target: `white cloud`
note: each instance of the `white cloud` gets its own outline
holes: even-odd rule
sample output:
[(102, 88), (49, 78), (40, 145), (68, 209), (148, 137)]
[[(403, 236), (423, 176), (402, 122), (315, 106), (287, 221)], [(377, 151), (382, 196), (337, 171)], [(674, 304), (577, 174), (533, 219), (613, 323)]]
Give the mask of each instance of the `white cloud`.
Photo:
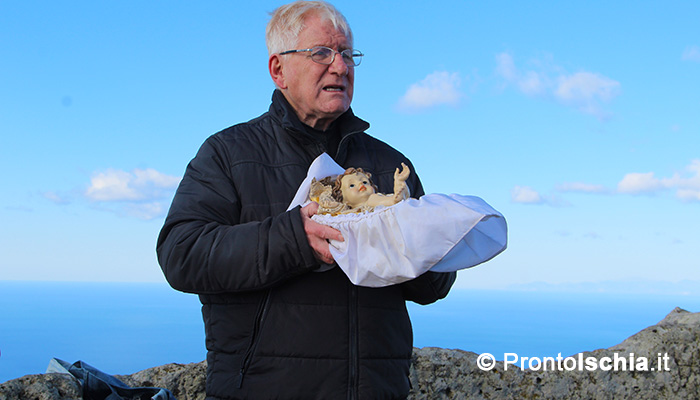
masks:
[(180, 178), (164, 174), (152, 169), (135, 169), (130, 172), (114, 169), (110, 169), (106, 171), (93, 174), (90, 185), (85, 192), (85, 196), (89, 199), (95, 201), (140, 201), (163, 197), (170, 193), (178, 185)]
[(511, 202), (522, 204), (543, 205), (558, 207), (569, 206), (570, 203), (556, 196), (547, 195), (547, 196), (541, 194), (531, 187), (527, 186), (516, 186), (511, 191)]
[(687, 201), (696, 201), (700, 202), (700, 190), (686, 189), (679, 189), (676, 193), (677, 197), (682, 200)]
[(609, 101), (619, 93), (620, 83), (613, 80), (597, 74), (586, 72), (581, 72), (566, 76), (560, 76), (558, 80), (558, 85), (555, 92), (556, 97), (564, 101), (589, 101), (597, 99), (604, 101)]
[(619, 193), (637, 194), (644, 193), (652, 193), (664, 188), (664, 187), (660, 180), (654, 176), (654, 172), (650, 172), (646, 173), (627, 173), (617, 185), (617, 189)]
[(536, 72), (532, 71), (527, 71), (524, 76), (519, 79), (517, 83), (519, 89), (525, 94), (530, 96), (541, 95), (545, 90), (545, 78), (540, 74)]
[(605, 186), (596, 184), (591, 184), (579, 182), (568, 182), (561, 184), (557, 185), (556, 189), (561, 192), (572, 192), (595, 193), (606, 193), (609, 191)]
[(427, 76), (422, 81), (412, 84), (403, 96), (399, 101), (399, 107), (404, 110), (417, 110), (429, 108), (438, 105), (457, 105), (462, 97), (459, 87), (461, 86), (461, 80), (458, 73), (451, 73), (444, 71), (437, 71)]
[(682, 60), (687, 61), (700, 62), (700, 46), (694, 45), (692, 46), (688, 46), (684, 51), (681, 58)]
[(673, 178), (664, 179), (664, 184), (671, 188), (676, 189), (676, 196), (680, 199), (686, 201), (700, 201), (700, 159), (691, 160), (691, 164), (686, 167), (686, 172), (687, 170), (690, 176), (683, 178), (680, 173), (674, 174)]
[(526, 186), (515, 186), (511, 191), (511, 200), (516, 203), (529, 204), (541, 204), (545, 202), (544, 199), (537, 191), (530, 187)]
[(641, 173), (632, 173), (626, 174), (617, 186), (618, 193), (633, 194), (654, 194), (666, 190), (676, 190), (676, 197), (684, 201), (700, 201), (700, 159), (694, 159), (686, 168), (687, 174), (676, 173), (672, 176), (668, 178), (657, 178), (653, 172)]
[(163, 202), (150, 202), (148, 203), (139, 203), (127, 204), (119, 213), (127, 216), (145, 220), (150, 220), (164, 215), (167, 211), (167, 205)]
[(69, 198), (67, 196), (59, 194), (53, 191), (48, 191), (41, 194), (46, 199), (56, 204), (62, 205), (69, 204), (70, 202)]
[[(563, 193), (573, 192), (608, 195), (616, 194), (639, 195), (655, 195), (667, 191), (674, 191), (677, 199), (687, 202), (700, 202), (700, 159), (695, 159), (681, 172), (677, 172), (669, 177), (657, 177), (654, 172), (646, 172), (642, 173), (636, 172), (625, 174), (614, 189), (610, 189), (603, 185), (580, 182), (565, 182), (555, 186), (556, 191)], [(511, 191), (511, 202), (525, 204), (547, 205), (556, 207), (569, 206), (569, 202), (559, 196), (551, 195), (544, 195), (529, 186), (515, 186)]]
[(519, 91), (528, 96), (540, 96), (549, 97), (564, 105), (575, 108), (581, 112), (595, 116), (602, 119), (608, 117), (609, 113), (604, 110), (603, 105), (609, 102), (619, 95), (621, 90), (621, 84), (617, 81), (599, 74), (585, 71), (568, 74), (559, 66), (553, 66), (546, 62), (534, 61), (535, 69), (520, 71), (516, 66), (512, 56), (506, 52), (496, 55), (496, 74), (502, 78), (507, 85), (514, 85)]
[(97, 208), (115, 213), (119, 215), (148, 220), (164, 215), (167, 208), (167, 202), (172, 196), (181, 178), (164, 174), (154, 169), (135, 169), (129, 172), (115, 169), (110, 169), (106, 171), (94, 173), (89, 186), (83, 194), (88, 199), (101, 205)]
[(510, 82), (514, 82), (518, 80), (518, 72), (512, 57), (509, 53), (501, 53), (496, 56), (496, 73), (507, 81)]

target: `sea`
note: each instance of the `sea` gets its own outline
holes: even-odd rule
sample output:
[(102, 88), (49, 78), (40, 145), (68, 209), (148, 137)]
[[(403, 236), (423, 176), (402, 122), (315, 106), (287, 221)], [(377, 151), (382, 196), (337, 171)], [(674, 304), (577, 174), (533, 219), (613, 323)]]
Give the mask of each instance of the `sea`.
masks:
[[(177, 292), (164, 283), (113, 283), (0, 281), (0, 383), (29, 374), (44, 373), (52, 357), (70, 362), (83, 361), (109, 374), (128, 374), (167, 363), (190, 363), (205, 360), (204, 333), (199, 300), (195, 295)], [(521, 357), (569, 356), (581, 352), (610, 347), (643, 329), (657, 323), (677, 306), (692, 312), (700, 312), (700, 295), (680, 295), (550, 292), (542, 291), (453, 289), (445, 300), (426, 306), (409, 303), (408, 308), (413, 322), (414, 346), (450, 348), (492, 354), (500, 361), (505, 353), (514, 353)]]

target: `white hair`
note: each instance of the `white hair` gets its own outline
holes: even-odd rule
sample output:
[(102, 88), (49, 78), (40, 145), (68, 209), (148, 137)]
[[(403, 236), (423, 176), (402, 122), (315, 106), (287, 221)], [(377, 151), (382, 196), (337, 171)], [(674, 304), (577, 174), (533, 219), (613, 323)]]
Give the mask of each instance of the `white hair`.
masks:
[(301, 0), (280, 7), (271, 13), (271, 17), (266, 29), (266, 42), (269, 55), (285, 51), (294, 49), (297, 45), (298, 36), (305, 26), (305, 21), (308, 16), (313, 15), (320, 17), (323, 20), (331, 21), (335, 28), (345, 34), (351, 47), (353, 43), (353, 39), (352, 32), (346, 19), (334, 6), (324, 1), (305, 1)]

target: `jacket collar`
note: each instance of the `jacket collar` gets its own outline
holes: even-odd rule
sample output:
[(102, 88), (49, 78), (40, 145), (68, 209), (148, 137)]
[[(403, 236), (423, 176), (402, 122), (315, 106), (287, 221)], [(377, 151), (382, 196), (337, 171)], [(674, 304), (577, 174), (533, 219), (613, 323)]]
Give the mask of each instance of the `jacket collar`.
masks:
[[(312, 138), (307, 133), (307, 126), (300, 121), (297, 115), (280, 90), (276, 89), (273, 93), (272, 98), (272, 103), (269, 110), (270, 114), (280, 122), (283, 127), (294, 135), (304, 138), (308, 140)], [(366, 131), (369, 127), (369, 123), (355, 116), (351, 108), (346, 111), (333, 122), (341, 134), (341, 138), (351, 134)]]

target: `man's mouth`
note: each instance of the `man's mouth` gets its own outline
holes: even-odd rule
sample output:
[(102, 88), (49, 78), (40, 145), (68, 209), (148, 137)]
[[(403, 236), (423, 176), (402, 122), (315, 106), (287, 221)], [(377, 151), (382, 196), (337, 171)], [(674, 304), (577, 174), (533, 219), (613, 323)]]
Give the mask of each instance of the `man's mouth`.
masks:
[(345, 86), (335, 85), (324, 86), (323, 90), (329, 92), (341, 92), (345, 91)]

